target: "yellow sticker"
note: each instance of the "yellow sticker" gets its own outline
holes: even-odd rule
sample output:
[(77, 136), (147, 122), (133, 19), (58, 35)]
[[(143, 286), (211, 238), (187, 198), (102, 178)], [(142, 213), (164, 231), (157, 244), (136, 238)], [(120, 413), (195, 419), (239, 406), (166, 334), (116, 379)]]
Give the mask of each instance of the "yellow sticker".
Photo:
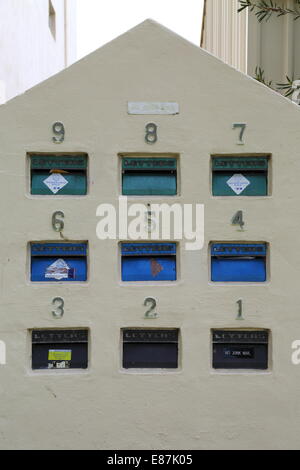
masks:
[(72, 351), (70, 350), (49, 350), (48, 353), (48, 360), (66, 360), (70, 361), (71, 359)]

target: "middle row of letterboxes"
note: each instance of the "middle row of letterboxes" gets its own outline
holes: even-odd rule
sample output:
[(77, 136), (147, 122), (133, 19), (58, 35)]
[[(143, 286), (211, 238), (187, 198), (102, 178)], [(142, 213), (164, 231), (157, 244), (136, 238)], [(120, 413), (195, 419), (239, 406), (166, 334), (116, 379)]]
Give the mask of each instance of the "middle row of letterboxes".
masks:
[[(88, 242), (33, 242), (30, 247), (31, 259), (30, 280), (34, 282), (86, 282), (88, 275)], [(267, 280), (267, 258), (268, 244), (259, 242), (244, 243), (238, 242), (214, 242), (209, 245), (210, 255), (210, 281), (215, 282), (263, 282)], [(177, 261), (179, 243), (171, 242), (121, 242), (120, 247), (121, 269), (121, 280), (126, 282), (143, 281), (176, 281), (178, 276)]]

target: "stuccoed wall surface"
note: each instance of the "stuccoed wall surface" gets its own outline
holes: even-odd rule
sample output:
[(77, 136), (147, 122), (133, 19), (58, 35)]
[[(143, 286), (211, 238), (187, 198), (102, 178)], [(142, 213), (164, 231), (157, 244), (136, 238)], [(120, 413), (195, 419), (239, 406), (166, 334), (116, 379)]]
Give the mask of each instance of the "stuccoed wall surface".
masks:
[[(2, 449), (44, 448), (67, 449), (232, 449), (299, 448), (300, 402), (300, 368), (291, 363), (291, 342), (300, 338), (299, 302), (300, 251), (299, 238), (300, 111), (297, 106), (248, 77), (240, 73), (152, 21), (146, 21), (61, 73), (0, 108), (0, 193), (1, 233), (0, 256), (1, 316), (0, 338), (7, 344), (7, 365), (0, 367), (0, 445)], [(121, 285), (119, 271), (118, 240), (99, 241), (96, 236), (96, 207), (103, 202), (118, 204), (119, 188), (118, 152), (172, 152), (180, 154), (181, 195), (173, 198), (145, 198), (146, 202), (205, 203), (205, 243), (202, 251), (179, 250), (179, 280), (172, 285)], [(61, 240), (51, 227), (51, 215), (59, 209), (65, 213), (65, 234), (69, 240), (89, 240), (89, 282), (81, 285), (32, 285), (28, 277), (28, 241)], [(27, 152), (85, 152), (89, 153), (90, 191), (86, 197), (33, 197), (29, 195)], [(272, 195), (268, 197), (212, 198), (210, 191), (210, 155), (243, 153), (272, 153)], [(173, 372), (126, 373), (121, 370), (120, 331), (124, 327), (181, 328), (181, 368)], [(270, 274), (268, 282), (258, 285), (215, 285), (209, 282), (209, 241), (264, 241), (270, 243)], [(211, 369), (210, 328), (269, 328), (271, 332), (271, 352), (270, 371), (219, 373)], [(32, 372), (30, 366), (30, 328), (90, 328), (90, 366), (87, 372)], [(127, 114), (127, 101), (177, 101), (180, 106), (180, 114), (173, 116), (132, 116)], [(157, 298), (159, 315), (158, 320), (144, 320), (144, 299), (149, 296)], [(66, 127), (66, 141), (59, 146), (52, 143), (51, 125), (59, 119)], [(158, 125), (158, 142), (150, 147), (144, 140), (145, 123), (153, 121)], [(65, 299), (65, 316), (59, 320), (51, 317), (52, 299), (58, 295)], [(245, 146), (237, 146), (237, 131), (232, 130), (232, 122), (246, 122)], [(241, 232), (230, 224), (236, 210), (244, 210), (245, 231)], [(237, 299), (243, 299), (245, 321), (236, 321)]]
[(54, 40), (49, 27), (49, 0), (0, 0), (0, 18), (2, 18), (0, 25), (0, 79), (5, 85), (5, 99), (8, 100), (13, 97), (63, 69), (67, 65), (74, 62), (76, 50), (75, 41), (75, 1), (65, 3), (65, 0), (51, 0), (56, 14), (56, 36)]

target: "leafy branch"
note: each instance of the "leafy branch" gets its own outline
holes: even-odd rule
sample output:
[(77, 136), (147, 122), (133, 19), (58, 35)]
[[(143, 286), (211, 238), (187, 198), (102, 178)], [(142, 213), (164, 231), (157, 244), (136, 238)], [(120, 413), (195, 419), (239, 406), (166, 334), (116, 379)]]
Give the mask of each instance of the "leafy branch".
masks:
[(280, 83), (276, 83), (274, 88), (272, 85), (273, 84), (272, 80), (268, 81), (266, 79), (264, 70), (260, 67), (257, 66), (255, 69), (254, 78), (261, 83), (275, 91), (280, 92), (286, 97), (288, 97), (292, 95), (294, 91), (294, 89), (292, 86), (295, 78), (291, 78), (286, 75), (286, 82)]
[[(239, 0), (240, 7), (237, 12), (240, 12), (248, 8), (251, 12), (255, 10), (255, 14), (257, 17), (259, 22), (262, 22), (264, 20), (268, 21), (269, 18), (275, 13), (277, 17), (283, 16), (289, 14), (294, 16), (294, 20), (300, 19), (300, 9), (297, 7), (293, 8), (293, 9), (282, 7), (272, 0), (262, 0), (258, 1), (246, 0)], [(296, 5), (300, 5), (300, 0), (296, 0)]]

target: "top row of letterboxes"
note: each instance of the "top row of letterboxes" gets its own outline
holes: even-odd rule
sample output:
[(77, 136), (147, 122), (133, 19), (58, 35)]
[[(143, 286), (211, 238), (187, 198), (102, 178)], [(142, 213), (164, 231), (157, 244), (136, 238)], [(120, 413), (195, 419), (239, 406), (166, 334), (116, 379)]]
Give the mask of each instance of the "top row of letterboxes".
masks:
[[(31, 178), (31, 195), (87, 195), (88, 180), (87, 176), (88, 158), (86, 154), (60, 155), (43, 154), (30, 156)], [(212, 196), (268, 196), (269, 164), (269, 156), (251, 156), (213, 156), (211, 164)], [(137, 196), (159, 195), (164, 196), (173, 196), (178, 194), (179, 159), (175, 156), (122, 156), (120, 166), (122, 186), (121, 191), (122, 195)]]

